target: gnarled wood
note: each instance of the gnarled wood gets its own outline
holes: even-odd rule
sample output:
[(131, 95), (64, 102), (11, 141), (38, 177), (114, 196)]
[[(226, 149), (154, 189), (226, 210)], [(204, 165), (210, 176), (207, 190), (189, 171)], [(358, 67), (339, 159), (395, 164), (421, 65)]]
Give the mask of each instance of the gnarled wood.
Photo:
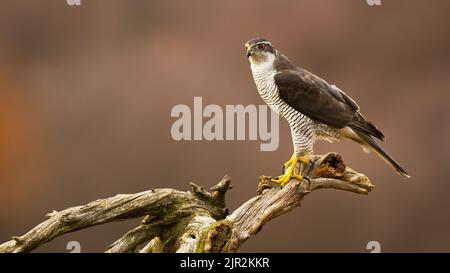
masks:
[[(301, 181), (293, 179), (283, 187), (271, 183), (271, 177), (261, 176), (259, 180), (258, 195), (252, 198), (228, 215), (228, 210), (225, 206), (225, 194), (231, 187), (228, 175), (208, 191), (191, 182), (192, 192), (183, 192), (171, 189), (156, 189), (133, 194), (121, 194), (108, 198), (94, 201), (86, 205), (69, 208), (62, 211), (49, 213), (50, 218), (26, 233), (0, 245), (0, 252), (29, 252), (63, 234), (105, 223), (145, 216), (139, 226), (125, 234), (107, 248), (106, 252), (223, 252), (237, 252), (241, 245), (253, 235), (259, 232), (265, 223), (299, 206), (306, 195), (317, 189), (338, 189), (366, 195), (374, 188), (367, 177), (345, 166), (340, 156), (334, 153), (330, 153), (324, 156), (313, 156), (309, 166), (297, 165), (298, 172), (309, 178)], [(138, 248), (145, 243), (144, 248)]]

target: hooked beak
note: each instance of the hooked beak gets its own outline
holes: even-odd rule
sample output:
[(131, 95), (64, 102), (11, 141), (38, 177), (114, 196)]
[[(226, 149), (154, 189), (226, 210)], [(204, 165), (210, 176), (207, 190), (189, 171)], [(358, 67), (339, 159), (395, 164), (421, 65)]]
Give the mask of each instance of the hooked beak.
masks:
[(248, 58), (253, 55), (253, 51), (251, 47), (247, 45), (246, 46), (246, 54), (247, 58)]

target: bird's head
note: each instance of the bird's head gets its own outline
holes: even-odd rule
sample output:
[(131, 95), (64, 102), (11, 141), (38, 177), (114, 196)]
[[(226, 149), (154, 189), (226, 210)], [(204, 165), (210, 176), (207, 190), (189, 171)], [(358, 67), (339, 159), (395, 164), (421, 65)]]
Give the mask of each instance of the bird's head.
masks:
[(266, 39), (262, 38), (254, 38), (256, 39), (252, 39), (245, 43), (246, 54), (249, 59), (250, 63), (255, 65), (264, 63), (273, 60), (275, 56), (276, 52), (271, 43), (271, 42)]

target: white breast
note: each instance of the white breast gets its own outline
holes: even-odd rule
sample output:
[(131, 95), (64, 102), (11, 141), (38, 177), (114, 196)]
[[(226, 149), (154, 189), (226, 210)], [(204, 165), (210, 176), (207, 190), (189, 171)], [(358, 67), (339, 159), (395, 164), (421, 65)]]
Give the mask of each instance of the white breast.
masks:
[(257, 64), (251, 64), (251, 68), (254, 80), (259, 93), (268, 106), (275, 112), (281, 116), (285, 118), (290, 117), (299, 113), (285, 103), (279, 96), (278, 90), (275, 84), (274, 77), (277, 73), (273, 67), (273, 59), (263, 63)]
[(333, 140), (339, 138), (339, 135), (334, 128), (333, 130), (324, 124), (318, 124), (308, 117), (297, 111), (282, 100), (279, 96), (278, 89), (275, 83), (274, 77), (277, 73), (273, 67), (273, 60), (258, 64), (251, 64), (251, 68), (254, 80), (259, 93), (263, 99), (272, 110), (287, 120), (290, 126), (291, 130), (295, 153), (300, 154), (304, 151), (313, 152), (312, 146), (314, 137), (322, 138), (328, 140)]

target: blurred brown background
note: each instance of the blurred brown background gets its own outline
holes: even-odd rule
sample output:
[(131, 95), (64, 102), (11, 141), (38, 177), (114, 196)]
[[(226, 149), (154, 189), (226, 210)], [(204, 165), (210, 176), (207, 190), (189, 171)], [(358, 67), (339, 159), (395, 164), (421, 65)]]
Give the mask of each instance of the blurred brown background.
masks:
[[(234, 188), (227, 196), (228, 208), (233, 209), (254, 195), (259, 174), (276, 175), (293, 150), (287, 123), (280, 123), (280, 148), (274, 152), (260, 152), (260, 141), (173, 141), (169, 131), (174, 120), (170, 115), (171, 108), (178, 104), (193, 105), (193, 96), (203, 96), (203, 104), (264, 104), (255, 88), (244, 52), (244, 41), (257, 36), (266, 37), (293, 61), (342, 88), (359, 103), (363, 111), (387, 136), (384, 146), (413, 176), (406, 182), (373, 154), (367, 155), (355, 144), (348, 142), (334, 144), (318, 143), (315, 147), (317, 153), (339, 151), (350, 166), (370, 176), (376, 188), (370, 195), (364, 196), (338, 191), (319, 191), (308, 197), (302, 207), (267, 224), (259, 234), (247, 242), (242, 252), (366, 252), (367, 241), (379, 241), (383, 252), (450, 251), (450, 197), (449, 164), (450, 34), (450, 1), (383, 1), (380, 7), (369, 7), (364, 0), (242, 1), (118, 1), (83, 0), (80, 7), (69, 7), (65, 1), (3, 0), (0, 14), (0, 242), (22, 234), (43, 220), (45, 213), (120, 193), (131, 193), (164, 186), (187, 191), (189, 180), (210, 187), (225, 174), (232, 176)], [(64, 252), (68, 241), (79, 241), (83, 252), (101, 251), (123, 233), (137, 224), (136, 220), (105, 225), (62, 236), (38, 250)]]

